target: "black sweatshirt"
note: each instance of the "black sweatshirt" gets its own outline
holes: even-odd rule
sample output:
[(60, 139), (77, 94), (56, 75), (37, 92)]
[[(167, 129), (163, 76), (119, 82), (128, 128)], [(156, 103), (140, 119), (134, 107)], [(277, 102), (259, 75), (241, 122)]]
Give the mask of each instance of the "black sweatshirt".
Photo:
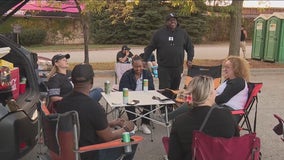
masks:
[(192, 60), (194, 56), (194, 47), (191, 40), (189, 36), (185, 30), (178, 27), (173, 31), (172, 31), (165, 26), (155, 32), (150, 43), (144, 50), (145, 55), (143, 58), (144, 61), (148, 61), (147, 60), (151, 54), (156, 48), (157, 52), (157, 61), (159, 66), (169, 68), (173, 68), (182, 66), (184, 63), (184, 51), (188, 52), (187, 53), (187, 60), (192, 61)]

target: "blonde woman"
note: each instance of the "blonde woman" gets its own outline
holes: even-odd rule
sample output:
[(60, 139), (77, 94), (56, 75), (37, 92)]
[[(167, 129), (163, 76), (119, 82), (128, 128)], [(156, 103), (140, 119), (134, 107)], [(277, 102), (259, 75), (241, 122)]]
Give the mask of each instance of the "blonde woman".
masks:
[[(70, 56), (69, 54), (62, 55), (64, 54), (57, 54), (53, 56), (52, 61), (53, 68), (48, 76), (48, 82), (47, 84), (48, 88), (49, 104), (53, 104), (53, 102), (61, 101), (63, 97), (67, 96), (68, 95), (72, 92), (74, 86), (71, 80), (71, 73), (68, 69), (69, 65), (67, 60), (71, 57)], [(104, 91), (100, 88), (95, 88), (91, 90), (90, 91), (89, 96), (94, 100), (97, 102), (102, 98), (101, 92)]]
[[(191, 159), (192, 155), (191, 149), (192, 141), (192, 135), (194, 130), (199, 130), (200, 127), (207, 114), (210, 109), (215, 103), (216, 91), (215, 93), (213, 80), (211, 77), (203, 76), (197, 76), (192, 79), (190, 83), (187, 91), (192, 97), (192, 109), (187, 111), (176, 118), (173, 124), (170, 135), (169, 150), (168, 156), (169, 160), (186, 160)], [(217, 137), (222, 137), (229, 138), (235, 136), (239, 136), (239, 131), (236, 123), (229, 109), (222, 107), (217, 107), (213, 109), (213, 110), (203, 130), (203, 132), (209, 135)]]
[(71, 58), (69, 54), (64, 55), (62, 54), (55, 54), (52, 59), (52, 63), (53, 67), (48, 76), (48, 81), (47, 85), (48, 87), (49, 103), (50, 103), (62, 100), (63, 97), (68, 95), (72, 90), (73, 89), (73, 85), (71, 81), (71, 73), (68, 69), (69, 66), (68, 63), (67, 59)]

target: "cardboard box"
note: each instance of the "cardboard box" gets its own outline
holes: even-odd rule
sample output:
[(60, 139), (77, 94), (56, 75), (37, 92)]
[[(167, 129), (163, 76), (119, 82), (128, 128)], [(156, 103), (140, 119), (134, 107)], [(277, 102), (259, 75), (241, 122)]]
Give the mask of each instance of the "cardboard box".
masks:
[(0, 66), (7, 66), (10, 70), (14, 68), (14, 67), (13, 63), (7, 61), (2, 59), (0, 59)]
[(16, 67), (10, 70), (10, 82), (12, 91), (13, 97), (15, 100), (19, 97), (19, 84), (20, 80), (19, 69), (20, 68)]

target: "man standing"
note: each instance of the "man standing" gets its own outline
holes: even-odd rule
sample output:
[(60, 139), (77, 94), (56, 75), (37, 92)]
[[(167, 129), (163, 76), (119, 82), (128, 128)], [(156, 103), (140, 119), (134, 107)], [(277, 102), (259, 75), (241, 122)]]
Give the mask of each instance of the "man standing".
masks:
[(241, 25), (241, 33), (240, 42), (240, 46), (242, 50), (244, 60), (245, 58), (246, 60), (246, 41), (245, 41), (247, 38), (247, 32), (244, 27), (244, 25)]
[[(187, 53), (187, 65), (189, 69), (191, 68), (194, 55), (194, 47), (192, 43), (191, 39), (186, 31), (180, 28), (177, 20), (177, 16), (171, 12), (166, 18), (166, 25), (155, 32), (150, 43), (144, 50), (145, 56), (142, 58), (145, 63), (156, 48), (158, 67), (159, 89), (169, 88), (175, 90), (179, 89), (181, 79), (181, 75), (183, 71), (184, 57), (184, 51), (188, 52)], [(143, 64), (146, 65), (146, 63)]]

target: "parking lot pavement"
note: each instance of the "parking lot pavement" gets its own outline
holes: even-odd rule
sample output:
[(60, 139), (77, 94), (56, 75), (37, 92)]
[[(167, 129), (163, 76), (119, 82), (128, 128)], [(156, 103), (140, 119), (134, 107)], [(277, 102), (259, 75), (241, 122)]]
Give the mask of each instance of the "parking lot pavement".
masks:
[[(277, 120), (273, 116), (274, 113), (278, 114), (284, 118), (284, 84), (283, 86), (284, 78), (284, 69), (254, 69), (251, 73), (251, 82), (263, 82), (263, 87), (258, 98), (258, 104), (257, 121), (256, 130), (257, 136), (259, 136), (261, 140), (261, 145), (262, 159), (269, 160), (284, 160), (284, 154), (282, 154), (284, 142), (271, 129), (277, 124)], [(145, 139), (141, 144), (140, 143), (135, 156), (135, 160), (162, 160), (165, 153), (161, 140), (162, 136), (166, 136), (166, 129), (158, 125), (153, 125), (156, 127), (153, 131), (153, 143), (151, 140), (151, 136), (143, 134), (139, 131), (138, 134), (144, 136)], [(114, 77), (99, 77), (99, 76), (95, 78), (95, 85), (102, 87), (105, 80), (110, 80), (114, 85)], [(254, 115), (254, 108), (250, 111), (250, 116)], [(158, 87), (158, 81), (159, 80), (155, 79), (155, 86)], [(250, 121), (253, 122), (253, 116)], [(241, 133), (244, 134), (245, 132)], [(183, 84), (180, 85), (183, 86)]]
[[(284, 142), (271, 129), (277, 124), (277, 120), (273, 116), (273, 114), (277, 114), (284, 117), (284, 84), (283, 86), (284, 78), (284, 69), (259, 69), (257, 70), (252, 70), (251, 77), (251, 82), (263, 82), (263, 87), (260, 94), (259, 92), (258, 104), (257, 125), (256, 130), (257, 136), (259, 136), (261, 140), (261, 145), (262, 159), (269, 160), (284, 160), (283, 148)], [(163, 127), (156, 124), (154, 124), (153, 135), (146, 135), (138, 131), (137, 134), (141, 135), (145, 138), (143, 142), (139, 144), (135, 157), (135, 160), (162, 160), (165, 153), (161, 140), (163, 136), (166, 136), (166, 128)], [(114, 76), (107, 76), (101, 72), (96, 74), (94, 85), (97, 87), (103, 87), (105, 81), (108, 80), (110, 81), (112, 85), (116, 82)], [(39, 145), (33, 151), (21, 160), (37, 160), (37, 154), (39, 150)], [(158, 86), (158, 81), (157, 79), (154, 80), (156, 87)], [(252, 116), (254, 112), (253, 108), (249, 116)], [(102, 99), (101, 102), (104, 106), (105, 103)]]
[[(273, 114), (278, 114), (284, 118), (284, 84), (283, 86), (284, 78), (284, 67), (279, 69), (253, 69), (251, 73), (251, 82), (263, 82), (263, 87), (259, 96), (256, 133), (261, 138), (261, 145), (262, 159), (267, 160), (284, 160), (283, 148), (284, 142), (271, 129), (277, 124), (277, 120), (273, 116)], [(145, 135), (140, 132), (136, 133), (145, 137), (144, 141), (139, 144), (134, 160), (162, 160), (165, 153), (161, 140), (163, 136), (166, 136), (166, 129), (158, 125), (154, 125), (152, 137), (149, 135)], [(197, 59), (221, 59), (227, 56), (228, 50), (228, 44), (217, 44), (213, 46), (207, 45), (199, 45), (195, 46), (196, 56)], [(106, 50), (102, 51), (91, 51), (90, 58), (91, 56), (90, 62), (114, 62), (115, 56), (118, 50)], [(103, 88), (105, 80), (109, 80), (113, 86), (115, 82), (114, 71), (96, 71), (94, 85), (94, 86)], [(82, 57), (83, 53), (79, 52), (72, 52), (70, 62), (74, 61), (79, 62), (83, 61)], [(21, 160), (36, 160), (36, 158), (39, 147), (37, 146), (33, 151)], [(141, 53), (143, 48), (131, 48), (136, 53)], [(42, 56), (51, 57), (54, 55), (50, 53), (38, 53)], [(158, 80), (155, 78), (155, 84), (158, 88)], [(254, 114), (254, 109), (251, 110), (250, 116)], [(249, 44), (247, 50), (251, 51), (251, 47)], [(101, 104), (104, 104), (103, 99)]]
[[(223, 59), (228, 56), (229, 48), (229, 43), (225, 42), (224, 43), (208, 44), (202, 44), (196, 45), (194, 46), (195, 52), (195, 59)], [(89, 59), (91, 63), (98, 62), (115, 62), (116, 60), (116, 55), (120, 48), (115, 49), (113, 48), (105, 48), (107, 49), (94, 50), (90, 50), (89, 53)], [(83, 50), (79, 51), (64, 51), (60, 52), (63, 54), (67, 54), (67, 53), (71, 55), (70, 59), (68, 61), (73, 63), (76, 62), (84, 62), (84, 54)], [(144, 46), (132, 47), (130, 44), (129, 47), (131, 47), (131, 52), (138, 55), (144, 52)], [(53, 55), (58, 54), (57, 52), (38, 52), (37, 54), (40, 56), (46, 57), (51, 59)], [(251, 51), (252, 47), (250, 42), (248, 42), (247, 45), (247, 58), (251, 58)]]

